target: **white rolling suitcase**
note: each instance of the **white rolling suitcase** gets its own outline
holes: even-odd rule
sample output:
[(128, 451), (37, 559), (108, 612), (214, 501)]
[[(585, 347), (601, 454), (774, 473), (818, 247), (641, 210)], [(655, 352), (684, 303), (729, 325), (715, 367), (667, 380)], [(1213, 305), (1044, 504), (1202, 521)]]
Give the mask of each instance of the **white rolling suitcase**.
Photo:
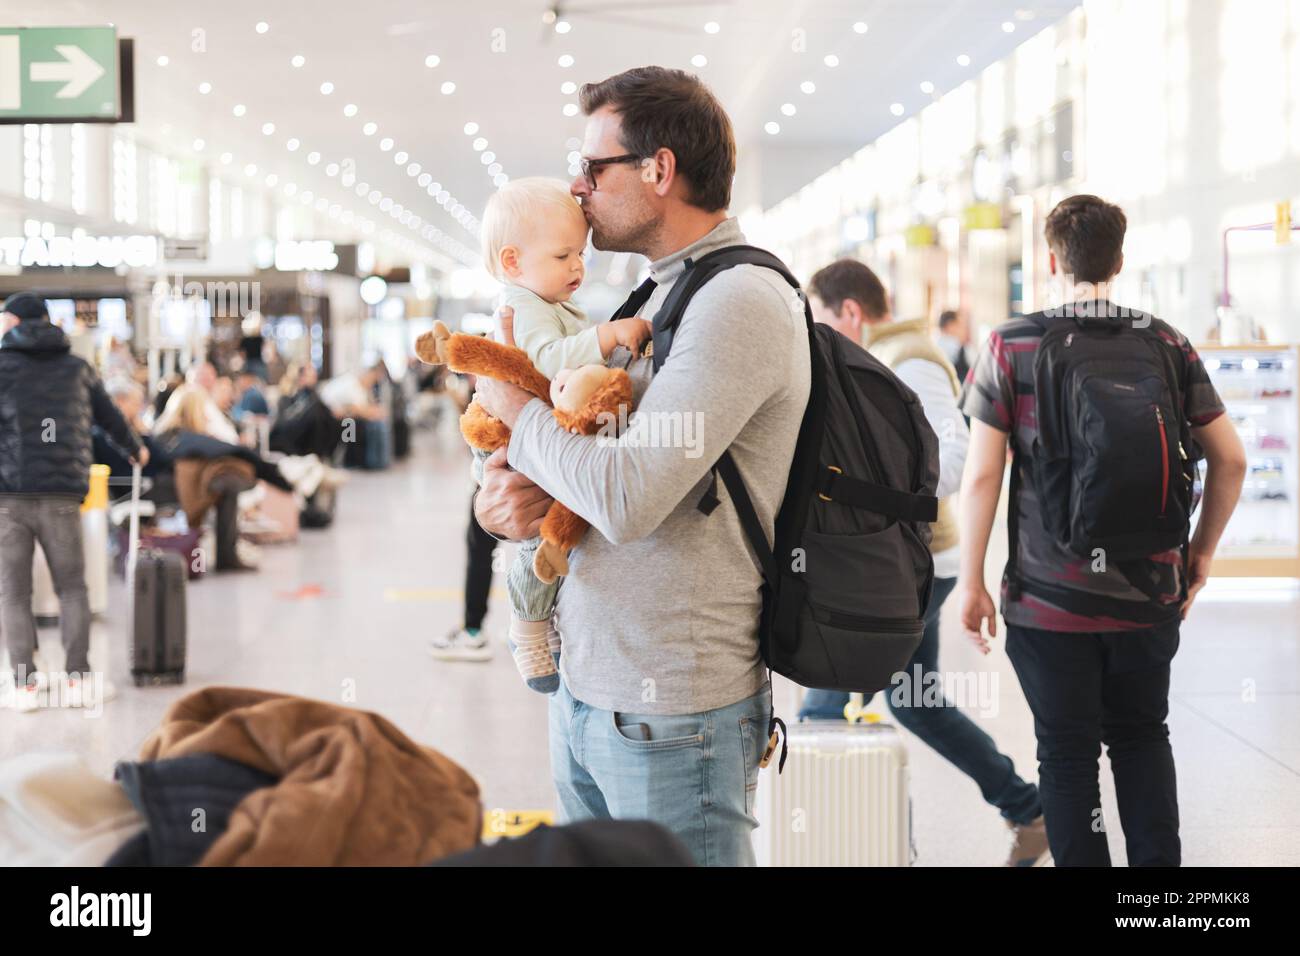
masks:
[(907, 754), (897, 730), (891, 724), (820, 720), (788, 725), (787, 740), (788, 753), (784, 769), (779, 775), (776, 760), (760, 772), (756, 804), (759, 826), (754, 834), (755, 855), (759, 866), (908, 866), (912, 863), (911, 816)]

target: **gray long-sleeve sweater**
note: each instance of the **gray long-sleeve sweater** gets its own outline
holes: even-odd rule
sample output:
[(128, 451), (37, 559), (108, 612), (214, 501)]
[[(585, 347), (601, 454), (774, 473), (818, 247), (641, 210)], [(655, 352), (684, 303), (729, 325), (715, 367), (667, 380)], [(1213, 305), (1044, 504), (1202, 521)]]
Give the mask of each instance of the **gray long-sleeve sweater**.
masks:
[[(809, 392), (810, 362), (802, 303), (777, 273), (760, 267), (738, 266), (716, 276), (695, 294), (680, 323), (669, 358), (652, 381), (650, 359), (628, 362), (628, 352), (616, 349), (609, 364), (627, 365), (638, 401), (630, 428), (618, 441), (564, 433), (541, 400), (530, 401), (517, 420), (508, 451), (509, 463), (593, 525), (570, 558), (570, 573), (560, 588), (556, 615), (563, 642), (560, 670), (573, 697), (595, 707), (622, 712), (681, 715), (724, 707), (757, 693), (766, 679), (757, 641), (761, 575), (725, 489), (719, 481), (720, 506), (708, 517), (696, 509), (712, 464), (730, 447), (770, 541)], [(658, 287), (640, 314), (651, 318), (684, 268), (684, 259), (745, 241), (735, 220), (729, 218), (694, 244), (650, 265)]]

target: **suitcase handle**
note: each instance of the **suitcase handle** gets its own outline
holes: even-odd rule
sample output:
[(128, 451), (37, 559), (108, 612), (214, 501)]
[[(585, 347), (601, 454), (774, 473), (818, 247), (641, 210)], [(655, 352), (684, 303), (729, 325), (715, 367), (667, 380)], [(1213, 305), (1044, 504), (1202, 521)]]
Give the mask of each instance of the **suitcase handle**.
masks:
[(139, 507), (142, 479), (142, 470), (140, 464), (136, 463), (132, 465), (132, 479), (131, 506), (129, 524), (129, 541), (127, 561), (127, 569), (128, 575), (133, 575), (139, 548)]

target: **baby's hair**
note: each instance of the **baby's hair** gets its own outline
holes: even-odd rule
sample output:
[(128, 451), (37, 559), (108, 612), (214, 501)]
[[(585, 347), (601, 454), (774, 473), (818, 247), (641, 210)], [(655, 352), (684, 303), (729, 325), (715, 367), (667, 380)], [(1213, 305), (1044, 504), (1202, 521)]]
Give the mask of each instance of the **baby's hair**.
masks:
[(570, 192), (568, 184), (562, 180), (543, 177), (526, 177), (509, 181), (491, 196), (486, 206), (481, 223), (482, 252), (487, 270), (496, 278), (501, 279), (500, 253), (505, 247), (518, 240), (518, 233), (522, 224), (558, 214), (575, 216), (585, 228), (586, 223), (580, 205)]

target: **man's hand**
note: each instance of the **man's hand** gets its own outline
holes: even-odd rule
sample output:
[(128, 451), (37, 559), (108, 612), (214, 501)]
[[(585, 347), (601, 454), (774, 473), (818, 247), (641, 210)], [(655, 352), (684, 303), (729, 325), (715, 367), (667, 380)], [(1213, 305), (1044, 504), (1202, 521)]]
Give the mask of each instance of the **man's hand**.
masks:
[(546, 492), (523, 475), (508, 468), (506, 448), (500, 448), (484, 462), (482, 482), (475, 500), (475, 516), (482, 528), (492, 534), (510, 540), (523, 540), (538, 536), (544, 518), (553, 500)]
[[(963, 591), (961, 602), (961, 622), (967, 636), (983, 654), (987, 655), (990, 651), (989, 640), (997, 635), (997, 625), (996, 608), (992, 599), (983, 584)], [(987, 637), (983, 632), (987, 621)]]
[(1182, 606), (1181, 613), (1181, 619), (1185, 620), (1199, 591), (1203, 588), (1208, 579), (1213, 555), (1192, 546), (1189, 550), (1187, 562), (1188, 588), (1187, 597)]
[(476, 385), (475, 398), (487, 414), (500, 420), (513, 430), (520, 412), (526, 404), (534, 398), (532, 394), (512, 384), (480, 377)]
[(143, 444), (141, 444), (135, 456), (131, 457), (129, 460), (132, 465), (137, 465), (142, 468), (146, 467), (150, 460), (150, 453), (148, 447)]

